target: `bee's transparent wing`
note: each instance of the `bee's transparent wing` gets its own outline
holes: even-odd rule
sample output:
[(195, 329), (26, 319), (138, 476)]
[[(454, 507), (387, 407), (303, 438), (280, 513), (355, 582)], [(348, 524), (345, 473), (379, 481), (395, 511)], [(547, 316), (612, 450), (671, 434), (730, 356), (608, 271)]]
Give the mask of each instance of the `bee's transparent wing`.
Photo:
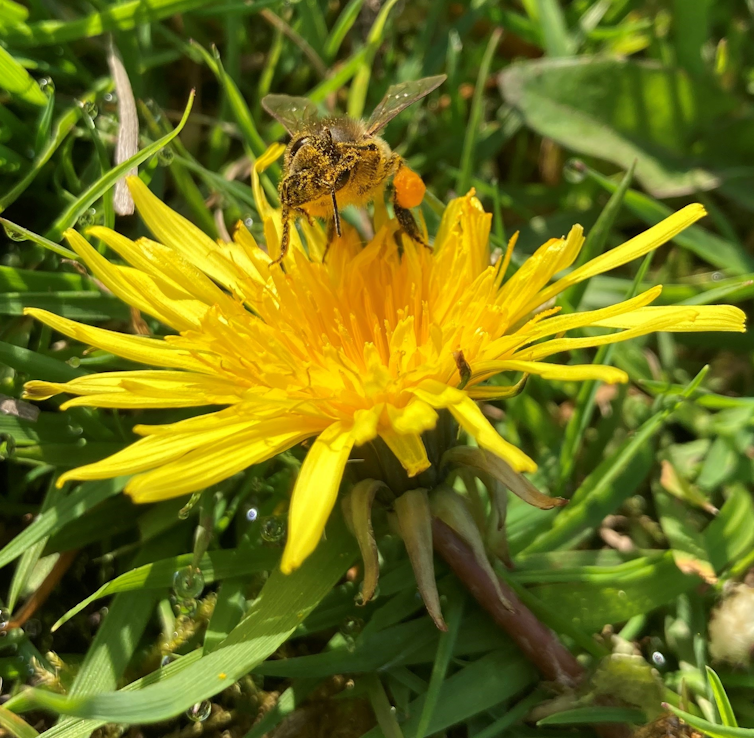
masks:
[(317, 107), (307, 98), (276, 94), (268, 94), (261, 101), (263, 108), (273, 117), (286, 128), (289, 134), (293, 134), (299, 131), (318, 117)]
[(385, 96), (374, 111), (367, 124), (367, 134), (372, 135), (382, 128), (403, 110), (431, 92), (443, 83), (446, 79), (446, 75), (439, 75), (390, 86)]

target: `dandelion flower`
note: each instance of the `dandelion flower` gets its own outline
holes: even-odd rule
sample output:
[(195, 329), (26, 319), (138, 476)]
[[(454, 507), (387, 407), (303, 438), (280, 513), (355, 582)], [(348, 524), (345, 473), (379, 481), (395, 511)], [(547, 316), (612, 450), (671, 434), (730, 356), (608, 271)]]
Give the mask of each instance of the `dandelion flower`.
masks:
[[(322, 262), (327, 240), (318, 224), (301, 223), (307, 247), (294, 229), (284, 268), (270, 263), (280, 252), (281, 212), (267, 204), (258, 175), (283, 152), (277, 144), (256, 162), (253, 185), (258, 210), (263, 220), (267, 251), (239, 224), (231, 243), (216, 242), (158, 200), (137, 177), (128, 182), (136, 207), (155, 239), (130, 240), (106, 227), (90, 227), (88, 234), (105, 242), (128, 266), (111, 263), (74, 230), (67, 231), (66, 239), (96, 277), (125, 302), (160, 321), (176, 333), (160, 338), (129, 335), (80, 324), (36, 308), (26, 312), (66, 336), (154, 368), (84, 375), (66, 383), (29, 381), (26, 396), (41, 401), (59, 393), (75, 395), (62, 407), (142, 408), (225, 407), (167, 425), (137, 425), (133, 430), (143, 438), (106, 459), (64, 473), (57, 483), (132, 475), (124, 490), (137, 502), (151, 502), (198, 491), (312, 438), (291, 496), (288, 538), (281, 565), (287, 573), (298, 567), (317, 545), (334, 504), (347, 460), (353, 449), (380, 437), (411, 477), (431, 466), (421, 434), (436, 427), (439, 411), (447, 411), (480, 447), (518, 472), (532, 472), (537, 465), (524, 453), (501, 437), (475, 403), (508, 396), (515, 390), (485, 382), (497, 374), (527, 373), (554, 380), (628, 381), (625, 372), (609, 366), (555, 364), (545, 360), (558, 353), (620, 341), (656, 331), (743, 331), (744, 314), (733, 306), (650, 307), (662, 290), (658, 285), (629, 300), (598, 310), (560, 315), (556, 308), (540, 309), (569, 286), (638, 258), (666, 242), (706, 213), (701, 205), (690, 205), (626, 243), (569, 272), (585, 240), (580, 226), (540, 247), (508, 281), (504, 280), (515, 238), (504, 257), (491, 266), (489, 247), (490, 218), (472, 192), (448, 204), (431, 251), (402, 238), (402, 254), (396, 243), (397, 224), (380, 205), (375, 212), (375, 236), (364, 246), (355, 230), (347, 227)], [(565, 337), (565, 332), (590, 326), (619, 330), (600, 335)]]

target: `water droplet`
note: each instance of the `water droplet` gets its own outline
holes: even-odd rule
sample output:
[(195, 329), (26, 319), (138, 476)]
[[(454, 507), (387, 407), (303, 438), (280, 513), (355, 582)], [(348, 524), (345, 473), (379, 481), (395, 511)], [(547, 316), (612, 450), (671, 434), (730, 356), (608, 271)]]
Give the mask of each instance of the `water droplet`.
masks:
[(25, 154), (28, 159), (34, 159), (36, 152), (34, 148), (29, 146), (26, 150)]
[(250, 507), (246, 512), (246, 517), (249, 522), (253, 522), (257, 520), (259, 513), (258, 509), (255, 507)]
[(186, 714), (189, 719), (194, 722), (202, 722), (209, 718), (212, 708), (210, 700), (205, 700), (195, 704), (188, 710)]
[(93, 119), (97, 117), (98, 113), (98, 109), (96, 104), (93, 101), (87, 100), (82, 103), (82, 109), (89, 117)]
[(350, 617), (345, 618), (340, 627), (340, 631), (343, 636), (352, 638), (358, 636), (364, 628), (364, 622), (361, 618), (349, 616)]
[(167, 147), (160, 150), (157, 155), (158, 159), (158, 163), (162, 166), (170, 166), (174, 159), (174, 153), (172, 149)]
[(586, 167), (582, 161), (575, 158), (570, 158), (565, 164), (563, 168), (563, 175), (566, 181), (573, 184), (577, 184), (584, 181), (586, 177)]
[(619, 599), (626, 599), (627, 595), (625, 591), (621, 590), (617, 592)]
[(11, 616), (9, 611), (4, 608), (0, 608), (0, 629), (5, 629), (10, 622)]
[(252, 217), (251, 218), (250, 216), (245, 218), (243, 222), (244, 222), (245, 227), (249, 229), (253, 226), (254, 221)]
[(53, 80), (49, 77), (45, 77), (40, 79), (38, 84), (42, 91), (49, 97), (53, 95), (55, 91), (55, 85)]
[(658, 651), (654, 651), (651, 656), (652, 662), (658, 667), (664, 667), (666, 663), (666, 659), (662, 653)]
[(261, 535), (264, 541), (271, 543), (280, 543), (286, 535), (286, 526), (284, 520), (275, 516), (270, 516), (264, 520), (262, 524)]
[(80, 215), (77, 222), (80, 227), (85, 228), (93, 225), (95, 221), (96, 211), (94, 208), (90, 208)]
[(18, 242), (27, 240), (26, 236), (23, 232), (12, 226), (6, 223), (3, 226), (6, 235), (10, 240)]
[(171, 663), (175, 660), (175, 656), (172, 654), (167, 654), (162, 657), (160, 664), (161, 667), (165, 667)]
[(711, 277), (712, 281), (721, 281), (724, 277), (724, 276), (721, 272), (717, 271), (713, 273)]
[(107, 92), (109, 93), (105, 93), (103, 97), (104, 101), (109, 103), (113, 103), (117, 102), (117, 95), (113, 92)]
[(403, 94), (403, 98), (407, 98), (409, 97), (409, 93), (405, 92)]
[(203, 575), (200, 569), (189, 566), (175, 572), (173, 580), (173, 589), (177, 597), (181, 599), (187, 599), (194, 598), (200, 595), (204, 588), (205, 583)]
[(186, 505), (179, 511), (178, 516), (180, 520), (186, 520), (189, 516), (192, 510), (199, 501), (201, 497), (201, 493), (193, 493), (190, 498)]
[[(355, 596), (354, 601), (357, 606), (363, 606), (367, 604), (364, 600), (363, 591), (363, 581), (359, 585), (359, 590)], [(379, 597), (380, 593), (379, 586), (377, 586), (372, 596), (370, 601), (374, 601)]]
[(75, 356), (69, 358), (66, 363), (70, 366), (74, 368), (78, 368), (80, 365), (80, 357), (75, 357)]

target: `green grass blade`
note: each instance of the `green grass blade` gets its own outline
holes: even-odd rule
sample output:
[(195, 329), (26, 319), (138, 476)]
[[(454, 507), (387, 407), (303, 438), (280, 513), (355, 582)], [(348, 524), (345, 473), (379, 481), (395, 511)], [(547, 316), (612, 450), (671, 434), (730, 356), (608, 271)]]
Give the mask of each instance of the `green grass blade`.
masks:
[(13, 96), (29, 104), (39, 106), (46, 106), (48, 99), (37, 83), (20, 63), (4, 48), (0, 45), (0, 86)]
[[(616, 218), (620, 211), (627, 191), (633, 178), (635, 164), (625, 173), (620, 183), (609, 199), (593, 227), (590, 229), (578, 258), (574, 264), (574, 268), (578, 267), (599, 255), (604, 251), (608, 237), (613, 227)], [(567, 289), (564, 294), (565, 302), (578, 309), (589, 282), (581, 282)]]
[(287, 576), (275, 569), (249, 613), (217, 650), (200, 658), (183, 657), (178, 663), (189, 658), (189, 664), (170, 676), (162, 669), (152, 675), (157, 679), (140, 689), (77, 697), (54, 694), (35, 689), (30, 696), (39, 705), (63, 713), (85, 718), (138, 724), (163, 720), (181, 713), (196, 703), (215, 695), (246, 674), (278, 648), (344, 574), (356, 554), (355, 542), (346, 529), (342, 519), (335, 518), (328, 527), (327, 536), (298, 570)]
[(499, 44), (503, 29), (495, 29), (488, 42), (477, 76), (469, 119), (466, 128), (460, 166), (460, 170), (456, 185), (457, 192), (462, 195), (466, 194), (469, 188), (474, 161), (475, 147), (483, 112), (483, 93), (493, 56)]
[(367, 92), (371, 76), (372, 67), (377, 50), (382, 42), (389, 14), (398, 0), (388, 0), (381, 7), (367, 38), (366, 53), (356, 74), (348, 96), (347, 112), (350, 117), (359, 118), (363, 115)]
[(175, 129), (158, 140), (150, 144), (136, 154), (110, 170), (107, 174), (101, 177), (59, 215), (52, 227), (45, 236), (52, 241), (59, 240), (65, 230), (73, 225), (76, 221), (98, 198), (103, 196), (119, 179), (127, 174), (130, 169), (139, 165), (152, 156), (156, 154), (178, 135), (183, 128), (187, 121), (193, 104), (195, 94), (192, 89), (183, 116)]
[(562, 10), (557, 0), (536, 0), (540, 26), (546, 53), (551, 57), (563, 57), (572, 55), (574, 45), (569, 33)]
[(644, 712), (638, 709), (614, 707), (591, 706), (562, 711), (546, 717), (537, 721), (537, 726), (609, 723), (642, 724), (646, 723), (646, 716)]
[(363, 5), (364, 0), (350, 0), (346, 6), (340, 13), (324, 45), (323, 54), (326, 61), (330, 61), (334, 60), (343, 41), (355, 22)]
[(62, 529), (66, 524), (78, 518), (94, 506), (120, 492), (127, 481), (126, 476), (103, 481), (83, 483), (69, 495), (59, 500), (52, 507), (41, 514), (26, 528), (5, 546), (0, 552), (0, 568), (17, 558), (29, 547), (58, 530)]
[(30, 241), (38, 244), (62, 257), (74, 260), (79, 260), (78, 255), (73, 251), (44, 237), (38, 235), (29, 230), (6, 219), (0, 217), (0, 222), (6, 231)]
[(155, 23), (168, 17), (210, 4), (211, 0), (151, 0), (147, 4), (141, 0), (130, 1), (113, 5), (102, 11), (71, 21), (45, 20), (19, 27), (7, 28), (2, 36), (7, 43), (23, 47), (35, 47), (66, 43), (84, 38), (91, 38), (112, 31), (130, 31), (140, 25)]
[(372, 708), (384, 738), (405, 738), (395, 716), (395, 712), (388, 698), (380, 678), (377, 674), (369, 674), (363, 678)]
[(729, 727), (737, 728), (738, 726), (730, 701), (719, 677), (715, 671), (710, 667), (706, 665), (706, 675), (713, 694), (718, 711), (723, 725)]
[(464, 610), (464, 595), (457, 587), (449, 598), (448, 607), (446, 608), (447, 632), (441, 633), (435, 659), (418, 726), (414, 738), (424, 738), (427, 734), (440, 694), (458, 634)]
[(754, 729), (749, 729), (723, 725), (716, 725), (702, 718), (681, 710), (667, 703), (666, 707), (691, 727), (703, 733), (711, 738), (754, 738)]
[(35, 738), (39, 735), (37, 731), (19, 716), (4, 707), (0, 706), (0, 726), (7, 734), (13, 738)]
[[(75, 126), (80, 114), (80, 107), (77, 102), (61, 116), (55, 126), (52, 138), (48, 140), (47, 144), (37, 155), (32, 165), (19, 182), (7, 192), (0, 197), (0, 212), (4, 211), (12, 203), (26, 190)], [(99, 93), (107, 89), (111, 83), (109, 78), (102, 78), (96, 82), (90, 90), (80, 98), (82, 102), (93, 102)]]
[(24, 348), (0, 342), (0, 363), (4, 364), (19, 372), (27, 374), (30, 378), (56, 382), (65, 382), (87, 373), (66, 363)]

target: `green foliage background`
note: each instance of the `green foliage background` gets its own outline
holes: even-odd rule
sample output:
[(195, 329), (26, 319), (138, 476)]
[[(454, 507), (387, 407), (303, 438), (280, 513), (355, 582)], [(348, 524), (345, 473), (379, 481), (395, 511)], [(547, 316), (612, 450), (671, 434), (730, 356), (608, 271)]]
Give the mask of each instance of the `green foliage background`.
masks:
[[(727, 581), (741, 579), (754, 563), (754, 507), (751, 490), (754, 401), (751, 334), (660, 334), (573, 358), (613, 363), (630, 373), (632, 384), (618, 389), (531, 380), (525, 393), (493, 409), (501, 432), (541, 464), (534, 481), (543, 490), (573, 498), (562, 511), (538, 511), (512, 498), (507, 529), (516, 569), (503, 573), (539, 617), (592, 669), (609, 653), (609, 639), (593, 637), (608, 625), (659, 670), (661, 697), (651, 688), (611, 708), (595, 707), (584, 693), (538, 726), (522, 720), (549, 695), (534, 670), (441, 566), (438, 575), (450, 632), (441, 636), (424, 613), (400, 540), (385, 538), (379, 598), (364, 609), (354, 604), (358, 584), (342, 578), (355, 559), (355, 545), (336, 516), (316, 553), (290, 578), (279, 574), (281, 511), (302, 456), (297, 451), (233, 477), (180, 517), (181, 500), (138, 508), (120, 494), (124, 480), (86, 483), (61, 492), (52, 485), (58, 472), (101, 458), (129, 443), (139, 415), (77, 408), (59, 413), (59, 399), (43, 403), (38, 419), (0, 413), (0, 601), (6, 621), (73, 549), (79, 551), (57, 588), (24, 625), (0, 637), (0, 729), (17, 736), (141, 735), (135, 725), (158, 723), (147, 735), (265, 735), (412, 736), (590, 735), (590, 723), (612, 720), (637, 724), (656, 716), (661, 699), (688, 710), (698, 727), (714, 735), (751, 736), (754, 725), (754, 670), (721, 666), (708, 675), (707, 621)], [(268, 91), (308, 96), (326, 109), (367, 115), (391, 83), (442, 73), (449, 75), (441, 90), (391, 123), (385, 137), (430, 186), (423, 212), (432, 233), (442, 203), (473, 186), (494, 216), (493, 247), (521, 230), (516, 261), (579, 221), (591, 232), (586, 248), (591, 255), (612, 247), (689, 201), (702, 201), (710, 215), (651, 259), (566, 294), (564, 310), (598, 308), (660, 281), (666, 285), (661, 302), (689, 304), (729, 302), (749, 308), (754, 268), (754, 57), (752, 0), (521, 0), (517, 1), (377, 0), (133, 0), (111, 3), (101, 0), (0, 0), (0, 209), (7, 237), (0, 248), (0, 392), (15, 399), (28, 378), (64, 381), (85, 372), (129, 368), (127, 361), (65, 340), (21, 314), (32, 305), (87, 323), (129, 330), (130, 310), (81, 271), (60, 239), (65, 227), (104, 223), (134, 237), (145, 232), (135, 217), (115, 219), (111, 188), (126, 167), (112, 170), (117, 103), (107, 63), (109, 38), (120, 51), (140, 108), (140, 171), (157, 194), (216, 238), (241, 218), (262, 235), (249, 186), (249, 163), (283, 133), (258, 102)], [(194, 602), (175, 584), (197, 550), (204, 583)], [(192, 87), (197, 99), (179, 138), (174, 136)], [(150, 412), (150, 422), (169, 422), (178, 413)]]

